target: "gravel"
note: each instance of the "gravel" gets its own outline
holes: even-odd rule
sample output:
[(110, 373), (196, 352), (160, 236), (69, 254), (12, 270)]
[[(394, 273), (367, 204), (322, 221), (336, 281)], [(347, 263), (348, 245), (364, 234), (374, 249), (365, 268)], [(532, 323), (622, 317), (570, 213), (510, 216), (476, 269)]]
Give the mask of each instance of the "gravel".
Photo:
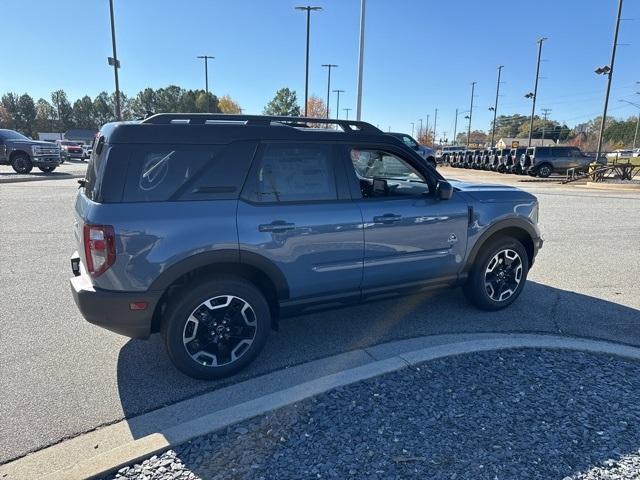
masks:
[(125, 467), (109, 479), (163, 479), (382, 478), (477, 479), (640, 479), (640, 363), (612, 356), (553, 350), (532, 349), (476, 353), (438, 360), (338, 389), (199, 438), (133, 466)]

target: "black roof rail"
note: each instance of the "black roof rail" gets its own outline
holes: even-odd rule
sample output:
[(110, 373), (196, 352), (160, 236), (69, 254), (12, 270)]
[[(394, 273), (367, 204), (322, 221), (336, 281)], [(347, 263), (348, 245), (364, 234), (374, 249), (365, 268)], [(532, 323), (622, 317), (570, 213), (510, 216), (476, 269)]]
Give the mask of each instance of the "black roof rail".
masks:
[(247, 115), (225, 114), (190, 113), (159, 113), (148, 117), (140, 122), (144, 124), (153, 124), (157, 125), (176, 124), (201, 125), (212, 123), (242, 123), (248, 125), (255, 125), (270, 126), (274, 124), (285, 125), (295, 127), (309, 127), (309, 124), (338, 125), (344, 132), (356, 132), (380, 134), (383, 132), (369, 123), (355, 120), (332, 119), (301, 117), (273, 116)]

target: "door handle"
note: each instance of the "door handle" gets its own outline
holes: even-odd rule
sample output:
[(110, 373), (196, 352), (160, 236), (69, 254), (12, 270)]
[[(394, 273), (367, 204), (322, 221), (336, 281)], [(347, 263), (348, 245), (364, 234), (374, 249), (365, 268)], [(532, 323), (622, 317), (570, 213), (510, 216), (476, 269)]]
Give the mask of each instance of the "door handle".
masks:
[(402, 219), (402, 215), (388, 213), (381, 216), (375, 216), (373, 219), (374, 223), (390, 224), (396, 222), (400, 221)]
[(269, 224), (262, 224), (257, 227), (260, 232), (282, 232), (292, 230), (295, 228), (295, 224), (286, 222), (281, 220), (276, 220)]

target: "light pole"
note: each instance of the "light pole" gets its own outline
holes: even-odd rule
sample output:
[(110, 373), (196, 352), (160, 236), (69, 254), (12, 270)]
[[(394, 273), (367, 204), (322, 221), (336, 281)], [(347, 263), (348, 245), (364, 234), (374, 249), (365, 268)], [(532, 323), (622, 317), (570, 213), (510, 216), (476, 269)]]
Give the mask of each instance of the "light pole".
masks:
[(435, 147), (435, 143), (436, 131), (437, 120), (438, 108), (435, 108), (434, 122), (433, 129), (432, 148)]
[(426, 120), (426, 124), (425, 131), (424, 136), (425, 134), (425, 141), (427, 137), (428, 137), (430, 129), (429, 126), (430, 115), (428, 114), (427, 113)]
[(202, 59), (204, 60), (205, 72), (205, 89), (207, 101), (207, 113), (210, 113), (210, 98), (209, 94), (208, 77), (208, 60), (210, 59), (214, 59), (215, 57), (207, 55), (202, 55), (197, 57), (198, 59)]
[(495, 146), (494, 145), (496, 122), (497, 111), (499, 92), (501, 81), (501, 71), (504, 66), (500, 65), (496, 68), (498, 68), (496, 93), (494, 107), (490, 107), (489, 110), (493, 110), (493, 119), (491, 139), (491, 147)]
[(422, 133), (423, 127), (423, 119), (421, 118), (419, 119), (420, 125), (418, 133), (418, 137), (420, 137)]
[(471, 95), (470, 108), (468, 118), (468, 126), (467, 143), (467, 147), (469, 147), (470, 141), (471, 126), (473, 109), (474, 94), (475, 86), (477, 82), (475, 80), (472, 84)]
[(594, 73), (607, 75), (608, 77), (603, 110), (602, 120), (599, 135), (596, 156), (596, 162), (598, 161), (601, 153), (604, 132), (605, 128), (609, 97), (615, 61), (617, 43), (620, 24), (623, 0), (618, 0), (618, 8), (612, 48), (610, 65), (598, 68)]
[(534, 118), (538, 84), (540, 67), (541, 55), (543, 42), (548, 39), (546, 37), (542, 37), (537, 41), (538, 45), (538, 51), (536, 73), (535, 80), (534, 91), (524, 96), (532, 99), (532, 111), (530, 120), (530, 124), (528, 142), (528, 147), (532, 147), (531, 146), (533, 131), (533, 122)]
[(119, 85), (118, 70), (120, 67), (120, 63), (117, 57), (116, 46), (115, 27), (113, 3), (113, 0), (109, 0), (112, 43), (113, 57), (108, 57), (108, 64), (114, 66), (115, 88), (115, 96), (116, 120), (122, 120), (121, 112), (120, 93)]
[(414, 137), (414, 130), (415, 124), (414, 122), (410, 122), (412, 128), (411, 133), (412, 131), (411, 136)]
[(327, 96), (326, 109), (326, 117), (328, 120), (329, 116), (330, 94), (331, 73), (331, 69), (333, 68), (337, 68), (339, 66), (335, 64), (322, 64), (322, 67), (326, 67), (328, 70)]
[(336, 119), (339, 119), (339, 108), (340, 98), (340, 94), (345, 92), (345, 90), (337, 89), (336, 89), (332, 91), (337, 94), (336, 111)]
[(310, 17), (311, 11), (318, 11), (322, 10), (322, 7), (314, 6), (299, 6), (294, 9), (299, 10), (306, 11), (306, 19), (307, 23), (306, 34), (306, 44), (305, 67), (305, 81), (304, 114), (307, 118), (308, 87), (309, 71), (309, 56), (310, 34)]
[(349, 112), (353, 109), (351, 108), (346, 108), (342, 109), (346, 112), (346, 120), (350, 119), (349, 118)]
[[(635, 150), (636, 148), (638, 134), (638, 130), (640, 125), (640, 104), (636, 104), (636, 103), (621, 99), (620, 102), (624, 102), (639, 108), (637, 116), (636, 125), (632, 149)], [(640, 95), (640, 92), (636, 92), (639, 93)]]
[(361, 121), (362, 88), (363, 78), (364, 45), (365, 25), (365, 14), (366, 0), (361, 0), (360, 17), (360, 24), (359, 47), (358, 67), (357, 90), (356, 120)]

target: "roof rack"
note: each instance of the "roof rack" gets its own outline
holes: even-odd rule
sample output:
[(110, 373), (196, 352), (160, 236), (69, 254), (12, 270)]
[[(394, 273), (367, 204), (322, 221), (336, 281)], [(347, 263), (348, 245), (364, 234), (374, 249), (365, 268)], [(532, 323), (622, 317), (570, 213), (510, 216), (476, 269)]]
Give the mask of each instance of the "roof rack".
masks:
[(199, 125), (229, 123), (229, 124), (240, 123), (247, 125), (258, 125), (262, 126), (285, 125), (295, 127), (309, 128), (310, 124), (337, 125), (345, 132), (354, 133), (370, 133), (379, 134), (383, 132), (369, 123), (361, 121), (351, 120), (277, 116), (244, 115), (226, 114), (188, 113), (159, 113), (145, 118), (141, 123), (146, 124), (164, 125), (169, 124), (178, 124)]

